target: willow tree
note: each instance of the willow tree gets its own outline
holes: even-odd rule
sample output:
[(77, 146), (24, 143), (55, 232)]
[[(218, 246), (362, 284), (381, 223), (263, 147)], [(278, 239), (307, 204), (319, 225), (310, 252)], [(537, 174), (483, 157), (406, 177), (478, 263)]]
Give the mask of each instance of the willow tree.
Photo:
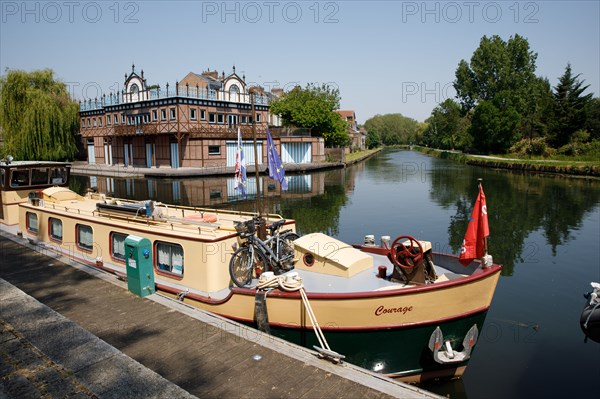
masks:
[(17, 160), (72, 160), (76, 152), (75, 135), (79, 131), (78, 104), (70, 98), (65, 84), (55, 79), (52, 70), (46, 69), (30, 72), (15, 70), (9, 70), (6, 75), (0, 78), (0, 125), (4, 139), (3, 155), (10, 154)]

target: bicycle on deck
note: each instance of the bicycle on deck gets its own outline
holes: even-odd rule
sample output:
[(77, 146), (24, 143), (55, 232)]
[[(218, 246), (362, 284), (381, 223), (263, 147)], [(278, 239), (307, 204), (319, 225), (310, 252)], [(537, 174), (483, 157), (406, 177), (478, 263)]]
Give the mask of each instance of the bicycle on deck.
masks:
[(236, 250), (232, 256), (229, 266), (230, 277), (236, 286), (241, 287), (250, 285), (253, 279), (258, 278), (264, 271), (272, 271), (276, 274), (282, 274), (294, 268), (294, 252), (293, 241), (300, 237), (290, 230), (280, 231), (281, 227), (287, 221), (283, 219), (275, 221), (268, 227), (269, 233), (266, 240), (260, 239), (256, 234), (256, 226), (261, 223), (261, 217), (242, 222), (235, 222), (236, 230), (244, 241), (241, 247)]

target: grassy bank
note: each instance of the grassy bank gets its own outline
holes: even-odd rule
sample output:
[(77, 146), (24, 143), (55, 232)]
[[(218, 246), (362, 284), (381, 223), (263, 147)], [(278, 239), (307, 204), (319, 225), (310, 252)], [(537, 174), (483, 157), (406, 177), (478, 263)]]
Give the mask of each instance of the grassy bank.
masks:
[(600, 160), (590, 161), (584, 161), (576, 159), (565, 160), (529, 159), (519, 159), (508, 156), (488, 156), (465, 154), (458, 152), (454, 152), (415, 146), (412, 148), (427, 155), (463, 163), (470, 165), (532, 172), (541, 173), (550, 173), (572, 175), (600, 177)]
[(382, 148), (377, 148), (375, 149), (365, 150), (353, 152), (345, 155), (345, 163), (348, 165), (361, 161), (382, 150)]

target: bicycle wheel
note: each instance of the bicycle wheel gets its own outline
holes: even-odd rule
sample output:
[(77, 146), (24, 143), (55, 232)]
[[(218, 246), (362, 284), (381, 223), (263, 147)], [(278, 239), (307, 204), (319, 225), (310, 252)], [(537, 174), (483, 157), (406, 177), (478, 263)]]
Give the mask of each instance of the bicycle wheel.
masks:
[(294, 248), (293, 241), (299, 238), (298, 234), (290, 232), (283, 235), (279, 238), (279, 242), (278, 246), (279, 250), (278, 257), (283, 268), (286, 271), (292, 270), (294, 266), (294, 260), (295, 252)]
[(267, 260), (263, 253), (255, 249), (251, 251), (250, 247), (246, 246), (240, 248), (233, 254), (229, 264), (229, 270), (230, 276), (234, 284), (239, 287), (243, 287), (251, 283), (253, 277), (255, 277), (257, 268), (264, 271), (267, 264)]

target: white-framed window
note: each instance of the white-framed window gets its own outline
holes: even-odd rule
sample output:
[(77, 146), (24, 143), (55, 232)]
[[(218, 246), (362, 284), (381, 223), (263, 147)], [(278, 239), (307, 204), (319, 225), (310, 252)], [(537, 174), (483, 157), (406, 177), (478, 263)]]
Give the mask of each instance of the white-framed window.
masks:
[(256, 115), (256, 122), (259, 123), (260, 123), (261, 119), (261, 115), (262, 114), (258, 113)]
[(209, 123), (215, 123), (216, 121), (216, 115), (213, 113), (209, 113)]
[(121, 113), (121, 123), (124, 124), (125, 124), (125, 114), (123, 113)]
[(200, 112), (200, 120), (206, 120), (206, 111), (203, 109), (201, 109)]
[(209, 145), (208, 147), (208, 151), (209, 155), (219, 155), (221, 147), (218, 145)]
[(183, 276), (184, 268), (184, 255), (182, 245), (163, 242), (156, 242), (155, 246), (156, 266), (159, 271), (173, 274), (179, 276)]
[(155, 110), (152, 110), (152, 121), (156, 121), (157, 119), (157, 110), (153, 109)]
[(196, 120), (197, 118), (197, 110), (194, 108), (190, 108), (190, 119), (192, 120)]
[(224, 124), (224, 114), (217, 114), (217, 123), (220, 124)]
[(173, 106), (171, 109), (170, 107), (170, 118), (171, 120), (175, 120), (176, 118), (176, 110)]
[(125, 246), (125, 241), (127, 234), (120, 233), (116, 232), (111, 232), (110, 237), (111, 252), (111, 256), (116, 259), (121, 261), (125, 261), (126, 257)]
[(161, 109), (161, 120), (164, 121), (166, 120), (166, 109)]
[(51, 240), (55, 241), (62, 242), (63, 236), (63, 227), (62, 222), (61, 220), (56, 218), (51, 217), (48, 219), (49, 231), (49, 235)]
[(80, 224), (76, 224), (76, 243), (77, 247), (83, 250), (92, 252), (93, 248), (93, 231), (91, 226)]
[(27, 212), (26, 215), (26, 223), (27, 231), (31, 233), (37, 234), (39, 229), (38, 228), (38, 217), (36, 213), (31, 212)]
[(111, 116), (109, 115), (107, 115), (107, 125), (111, 125)]

